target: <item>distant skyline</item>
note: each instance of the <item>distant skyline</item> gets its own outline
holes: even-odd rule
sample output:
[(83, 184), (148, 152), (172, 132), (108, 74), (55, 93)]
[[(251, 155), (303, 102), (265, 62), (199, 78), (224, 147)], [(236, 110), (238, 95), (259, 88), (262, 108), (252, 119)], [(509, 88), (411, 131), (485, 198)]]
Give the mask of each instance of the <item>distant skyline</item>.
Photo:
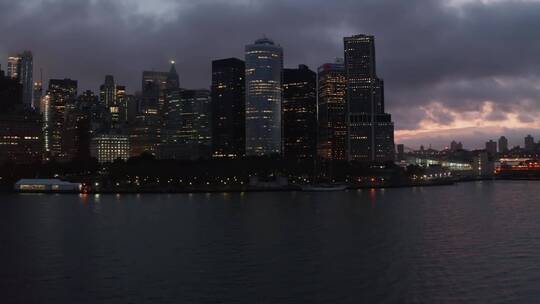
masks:
[(540, 59), (540, 1), (527, 0), (425, 0), (393, 1), (387, 0), (345, 1), (304, 0), (292, 1), (220, 0), (184, 1), (162, 0), (157, 1), (129, 0), (110, 1), (100, 0), (0, 1), (0, 28), (4, 29), (0, 49), (0, 63), (5, 71), (8, 54), (28, 49), (34, 53), (34, 79), (39, 79), (39, 68), (44, 68), (44, 79), (68, 77), (79, 81), (80, 91), (87, 89), (97, 91), (106, 74), (114, 75), (118, 84), (126, 85), (129, 93), (139, 90), (143, 70), (167, 71), (171, 59), (176, 60), (181, 86), (189, 88), (209, 88), (211, 80), (211, 60), (232, 57), (243, 59), (244, 46), (263, 35), (268, 36), (284, 48), (284, 67), (295, 67), (299, 64), (306, 64), (312, 69), (343, 55), (343, 37), (362, 33), (376, 35), (378, 75), (385, 80), (387, 111), (392, 114), (396, 129), (396, 142), (412, 147), (422, 144), (440, 148), (448, 145), (452, 139), (462, 141), (466, 148), (481, 148), (487, 140), (506, 135), (510, 146), (523, 145), (523, 139), (528, 133), (540, 139)]

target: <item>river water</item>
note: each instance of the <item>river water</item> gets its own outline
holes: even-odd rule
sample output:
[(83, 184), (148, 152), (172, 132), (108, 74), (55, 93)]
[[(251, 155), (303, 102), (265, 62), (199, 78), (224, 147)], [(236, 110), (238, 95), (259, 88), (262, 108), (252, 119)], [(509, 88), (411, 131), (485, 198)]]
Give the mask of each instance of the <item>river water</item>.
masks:
[(483, 181), (446, 186), (317, 193), (292, 192), (209, 194), (74, 195), (0, 194), (0, 303), (540, 303), (540, 183), (523, 181)]

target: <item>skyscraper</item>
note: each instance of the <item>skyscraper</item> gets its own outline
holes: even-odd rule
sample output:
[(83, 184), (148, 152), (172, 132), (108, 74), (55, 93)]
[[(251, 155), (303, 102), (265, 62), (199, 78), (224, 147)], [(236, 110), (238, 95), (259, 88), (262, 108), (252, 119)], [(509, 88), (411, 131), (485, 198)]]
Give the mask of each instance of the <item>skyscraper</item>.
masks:
[(100, 86), (100, 102), (104, 104), (107, 107), (113, 106), (115, 104), (116, 98), (116, 86), (113, 75), (106, 75), (104, 84)]
[(384, 81), (378, 78), (376, 72), (375, 49), (375, 37), (368, 35), (356, 35), (344, 38), (345, 68), (347, 85), (348, 139), (348, 159), (356, 161), (390, 161), (394, 159), (394, 128), (390, 114), (385, 113), (384, 104)]
[(525, 150), (527, 151), (531, 151), (535, 150), (535, 144), (534, 139), (530, 134), (525, 137), (524, 142)]
[(491, 140), (490, 139), (487, 143), (486, 141), (485, 148), (486, 150), (489, 155), (495, 155), (497, 152), (497, 143), (495, 141)]
[(116, 84), (112, 75), (106, 75), (105, 78), (104, 84), (100, 86), (100, 100), (102, 107), (106, 108), (108, 127), (115, 128), (119, 121), (119, 111), (117, 101), (117, 93)]
[(281, 47), (268, 38), (262, 38), (257, 40), (252, 44), (245, 46), (246, 82), (246, 155), (253, 156), (262, 156), (274, 154), (280, 154), (282, 150), (282, 123), (281, 118), (283, 51)]
[(169, 72), (143, 71), (142, 88), (142, 97), (141, 112), (145, 113), (149, 115), (155, 115), (162, 114), (165, 103), (165, 91), (167, 88), (169, 76)]
[(48, 109), (48, 123), (46, 133), (46, 135), (50, 138), (46, 139), (48, 151), (51, 155), (62, 158), (65, 157), (62, 142), (64, 129), (66, 110), (67, 106), (74, 101), (77, 95), (77, 81), (69, 79), (51, 79), (49, 82), (49, 89), (46, 97)]
[(283, 104), (282, 106), (283, 114), (284, 157), (291, 159), (312, 159), (316, 156), (317, 136), (317, 112), (316, 73), (312, 71), (305, 65), (299, 65), (298, 69), (283, 69)]
[(39, 105), (34, 105), (33, 100), (33, 54), (29, 51), (25, 51), (20, 54), (16, 54), (8, 57), (8, 63), (7, 76), (14, 79), (18, 79), (21, 84), (23, 88), (22, 98), (24, 107), (33, 108)]
[(331, 160), (346, 160), (347, 121), (346, 108), (346, 80), (344, 66), (342, 60), (337, 60), (336, 63), (327, 63), (318, 68), (318, 155), (324, 159)]
[(0, 75), (0, 108), (4, 111), (11, 111), (22, 106), (22, 86), (17, 79), (14, 79)]
[(109, 107), (111, 115), (111, 119), (113, 124), (116, 128), (122, 127), (125, 122), (127, 118), (125, 114), (125, 108), (127, 107), (126, 102), (126, 86), (116, 85), (115, 90), (116, 98), (114, 106)]
[[(167, 97), (168, 95), (173, 96), (178, 100), (178, 76), (173, 62), (171, 62), (170, 72), (143, 71), (142, 80), (142, 94), (138, 108), (139, 115), (136, 116), (135, 121), (131, 126), (130, 131), (130, 147), (132, 156), (137, 156), (144, 152), (150, 153), (156, 155), (159, 153), (158, 148), (162, 141), (161, 134), (165, 126), (169, 108)], [(170, 95), (171, 90), (175, 93)]]
[(165, 126), (162, 135), (162, 141), (158, 157), (164, 159), (188, 159), (209, 158), (211, 151), (211, 132), (210, 95), (210, 91), (204, 90), (172, 90), (167, 92), (172, 95), (167, 97), (170, 101), (168, 114), (165, 122)]
[(43, 95), (43, 89), (42, 82), (41, 80), (39, 81), (34, 82), (33, 91), (33, 108), (34, 108), (39, 111), (40, 106), (41, 102), (41, 99)]
[(212, 78), (211, 97), (212, 119), (212, 156), (216, 158), (237, 158), (242, 157), (245, 153), (245, 62), (236, 58), (227, 58), (229, 59), (214, 60), (212, 63)]
[(498, 141), (498, 149), (499, 153), (506, 153), (509, 151), (508, 146), (508, 141), (506, 137), (505, 136), (501, 136)]

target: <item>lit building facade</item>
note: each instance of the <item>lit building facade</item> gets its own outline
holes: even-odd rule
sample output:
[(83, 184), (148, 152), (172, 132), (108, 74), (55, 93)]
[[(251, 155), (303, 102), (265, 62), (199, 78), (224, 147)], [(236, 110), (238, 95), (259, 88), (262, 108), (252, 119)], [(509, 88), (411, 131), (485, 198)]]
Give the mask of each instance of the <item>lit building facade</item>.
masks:
[(283, 52), (282, 48), (271, 40), (266, 38), (262, 38), (245, 47), (246, 80), (245, 84), (246, 96), (246, 120), (245, 124), (246, 136), (246, 155), (251, 156), (262, 156), (282, 153), (282, 123), (281, 119)]
[(347, 84), (347, 109), (348, 123), (347, 142), (348, 160), (353, 161), (362, 161), (381, 162), (394, 160), (394, 126), (390, 114), (385, 113), (384, 102), (384, 81), (377, 77), (375, 59), (375, 37), (368, 35), (357, 35), (344, 38), (345, 72)]
[(40, 111), (41, 109), (41, 99), (43, 96), (43, 87), (41, 79), (40, 81), (38, 81), (34, 82), (33, 89), (33, 103), (32, 105), (35, 110)]
[(168, 102), (168, 112), (162, 136), (162, 142), (159, 149), (159, 158), (164, 159), (193, 159), (206, 158), (210, 157), (211, 149), (211, 113), (210, 109), (211, 105), (210, 90), (169, 90)]
[(43, 156), (43, 136), (41, 126), (41, 117), (36, 113), (27, 111), (19, 113), (4, 113), (0, 114), (0, 163), (7, 162), (27, 164), (41, 161)]
[(236, 58), (227, 58), (229, 59), (213, 60), (212, 66), (211, 108), (212, 116), (212, 156), (215, 158), (239, 158), (245, 155), (245, 62)]
[[(137, 103), (137, 114), (134, 120), (130, 125), (130, 133), (132, 156), (137, 156), (143, 153), (148, 153), (159, 157), (160, 146), (163, 142), (162, 133), (165, 132), (167, 118), (170, 107), (169, 104), (172, 101), (168, 98), (179, 99), (179, 77), (176, 71), (174, 60), (168, 72), (144, 71), (142, 77), (142, 95), (138, 101), (132, 98), (125, 100)], [(133, 111), (127, 116), (133, 119)], [(127, 109), (130, 109), (133, 104), (129, 104)]]
[(324, 64), (318, 68), (318, 156), (327, 160), (347, 160), (346, 148), (347, 138), (346, 84), (345, 69), (344, 70), (343, 60), (337, 60), (337, 63), (328, 63)]
[(22, 93), (22, 97), (23, 105), (28, 108), (33, 108), (39, 105), (34, 105), (33, 94), (33, 54), (29, 51), (25, 51), (20, 54), (16, 54), (8, 57), (7, 74), (8, 77), (18, 80), (22, 86), (23, 90)]
[(130, 155), (130, 147), (129, 136), (125, 135), (115, 134), (103, 134), (92, 138), (91, 143), (91, 155), (97, 159), (99, 163), (109, 163), (114, 161), (117, 159), (127, 160)]
[(296, 69), (283, 69), (283, 103), (282, 107), (283, 113), (282, 120), (283, 118), (284, 156), (289, 159), (312, 159), (316, 156), (317, 138), (317, 105), (316, 80), (317, 76), (315, 72), (310, 70), (306, 65), (301, 65)]
[(112, 75), (106, 75), (104, 84), (100, 86), (100, 101), (103, 107), (107, 109), (107, 117), (109, 128), (117, 129), (123, 126), (123, 123), (125, 119), (124, 111), (124, 107), (126, 92), (125, 86), (117, 85)]
[(77, 95), (77, 81), (69, 79), (51, 79), (49, 82), (49, 89), (45, 98), (45, 103), (47, 114), (45, 127), (47, 127), (45, 134), (49, 137), (46, 141), (46, 145), (51, 155), (57, 158), (63, 158), (66, 156), (63, 148), (63, 142), (66, 111), (70, 104), (73, 104)]

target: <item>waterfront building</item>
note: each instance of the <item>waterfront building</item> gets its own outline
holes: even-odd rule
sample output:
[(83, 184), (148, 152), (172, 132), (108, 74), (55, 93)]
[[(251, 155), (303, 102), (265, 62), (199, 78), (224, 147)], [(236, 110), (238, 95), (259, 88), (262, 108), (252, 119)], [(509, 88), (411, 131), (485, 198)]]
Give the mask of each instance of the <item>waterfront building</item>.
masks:
[(96, 136), (92, 138), (91, 143), (91, 155), (97, 159), (99, 163), (109, 163), (114, 161), (118, 159), (127, 160), (130, 155), (130, 147), (129, 136), (121, 134), (102, 134)]
[(290, 159), (312, 159), (316, 156), (317, 136), (317, 112), (316, 73), (312, 71), (305, 65), (299, 65), (298, 69), (283, 69), (283, 101), (282, 110), (284, 146), (284, 157)]
[(226, 58), (228, 59), (213, 60), (212, 65), (211, 107), (212, 117), (212, 156), (215, 158), (241, 158), (245, 153), (245, 62), (236, 58)]
[(281, 46), (277, 45), (271, 40), (267, 38), (261, 38), (250, 44), (245, 47), (246, 83), (245, 81), (246, 99), (246, 120), (245, 125), (246, 139), (246, 155), (251, 156), (263, 156), (282, 153), (282, 123), (281, 119), (283, 52)]
[(14, 190), (21, 192), (60, 192), (80, 192), (83, 188), (82, 183), (75, 183), (64, 181), (57, 179), (21, 179), (14, 184)]
[(356, 35), (344, 38), (345, 70), (347, 85), (347, 109), (348, 121), (347, 144), (348, 160), (353, 161), (392, 161), (395, 153), (394, 142), (394, 126), (390, 114), (385, 113), (384, 94), (384, 81), (378, 78), (376, 73), (375, 50), (375, 37), (368, 35)]
[(347, 160), (346, 152), (347, 132), (346, 87), (346, 80), (343, 60), (338, 59), (335, 63), (328, 63), (324, 64), (318, 68), (318, 156), (324, 159), (331, 160)]
[(490, 159), (488, 152), (481, 151), (476, 154), (473, 158), (472, 165), (473, 174), (477, 176), (478, 177), (489, 177), (493, 176), (495, 170), (495, 166), (494, 162)]

